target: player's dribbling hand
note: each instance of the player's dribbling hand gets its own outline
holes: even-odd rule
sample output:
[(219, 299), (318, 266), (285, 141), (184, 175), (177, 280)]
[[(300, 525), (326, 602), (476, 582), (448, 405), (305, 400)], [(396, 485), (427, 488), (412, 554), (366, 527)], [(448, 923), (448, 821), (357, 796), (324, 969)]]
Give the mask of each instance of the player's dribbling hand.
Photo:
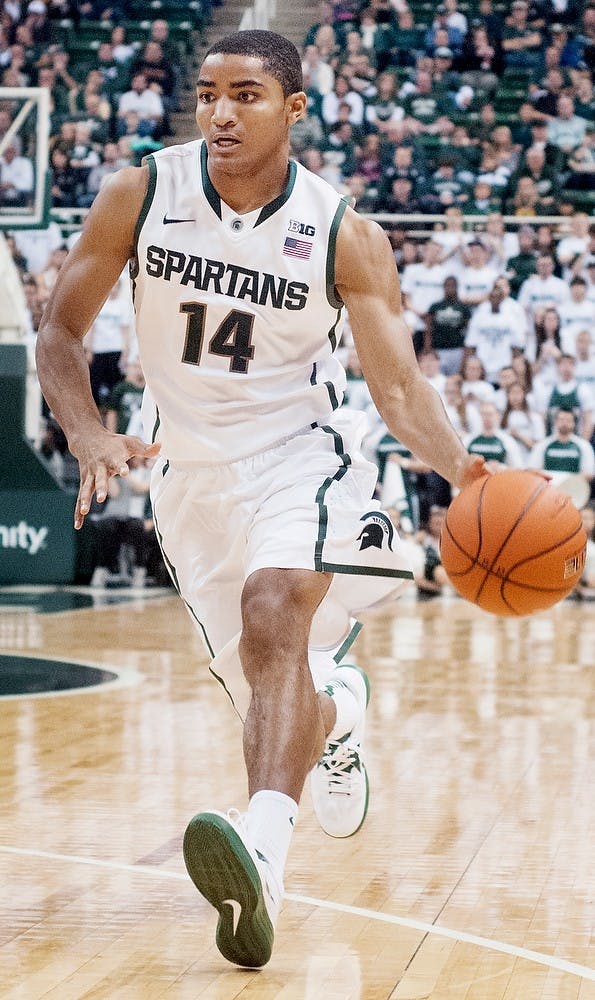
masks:
[(99, 503), (103, 503), (107, 495), (109, 479), (116, 475), (125, 476), (129, 473), (128, 460), (135, 456), (150, 458), (156, 456), (160, 449), (159, 441), (149, 445), (137, 436), (113, 434), (102, 429), (96, 434), (88, 437), (71, 449), (79, 462), (80, 484), (74, 515), (74, 528), (80, 530), (89, 511), (94, 494)]
[(494, 470), (490, 467), (490, 463), (486, 463), (484, 456), (469, 454), (455, 485), (461, 490), (477, 479), (483, 476), (492, 474)]

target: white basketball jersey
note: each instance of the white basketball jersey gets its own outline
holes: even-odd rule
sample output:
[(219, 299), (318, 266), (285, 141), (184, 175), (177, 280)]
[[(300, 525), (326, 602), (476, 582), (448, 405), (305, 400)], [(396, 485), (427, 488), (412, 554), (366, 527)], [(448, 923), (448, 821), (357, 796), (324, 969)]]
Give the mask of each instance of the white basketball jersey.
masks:
[(342, 324), (341, 303), (334, 290), (334, 261), (336, 237), (346, 204), (328, 184), (291, 160), (287, 185), (281, 195), (258, 211), (240, 217), (221, 201), (208, 176), (206, 145), (201, 140), (166, 148), (147, 158), (150, 174), (149, 187), (137, 225), (135, 259), (131, 263), (139, 353), (149, 391), (156, 408), (154, 434), (163, 443), (163, 455), (175, 462), (227, 463), (265, 449), (307, 426), (325, 423), (344, 398), (345, 373), (334, 355)]

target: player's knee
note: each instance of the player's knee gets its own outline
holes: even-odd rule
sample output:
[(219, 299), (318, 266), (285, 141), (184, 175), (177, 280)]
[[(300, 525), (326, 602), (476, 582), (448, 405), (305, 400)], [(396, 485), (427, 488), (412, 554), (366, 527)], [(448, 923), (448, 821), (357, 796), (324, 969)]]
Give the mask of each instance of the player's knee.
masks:
[(273, 570), (256, 572), (245, 584), (242, 599), (242, 647), (244, 652), (257, 651), (260, 658), (265, 658), (269, 652), (276, 658), (285, 650), (294, 650), (301, 644), (306, 643), (313, 614), (318, 602), (317, 596), (312, 594), (308, 576), (298, 571)]

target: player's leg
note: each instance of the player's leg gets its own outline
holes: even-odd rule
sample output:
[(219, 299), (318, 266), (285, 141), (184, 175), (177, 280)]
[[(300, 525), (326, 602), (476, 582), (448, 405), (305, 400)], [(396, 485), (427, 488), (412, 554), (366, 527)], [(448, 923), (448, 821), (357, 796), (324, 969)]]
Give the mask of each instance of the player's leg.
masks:
[(184, 849), (187, 868), (199, 891), (220, 911), (216, 943), (226, 959), (248, 967), (264, 965), (270, 957), (275, 925), (282, 898), (284, 869), (305, 779), (314, 761), (319, 757), (336, 715), (329, 695), (318, 698), (308, 663), (308, 639), (313, 615), (328, 589), (331, 576), (306, 570), (273, 568), (258, 570), (247, 579), (242, 596), (242, 631), (239, 650), (243, 670), (251, 690), (251, 700), (244, 727), (244, 750), (250, 798), (247, 816), (224, 815), (215, 811), (200, 813), (191, 821), (185, 835)]
[(321, 752), (326, 732), (308, 661), (308, 641), (314, 613), (327, 592), (331, 579), (331, 575), (296, 569), (262, 569), (252, 574), (245, 584), (242, 599), (242, 633), (239, 650), (243, 669), (252, 691), (252, 698), (244, 729), (244, 752), (251, 796), (261, 789), (275, 789), (298, 801), (312, 762)]

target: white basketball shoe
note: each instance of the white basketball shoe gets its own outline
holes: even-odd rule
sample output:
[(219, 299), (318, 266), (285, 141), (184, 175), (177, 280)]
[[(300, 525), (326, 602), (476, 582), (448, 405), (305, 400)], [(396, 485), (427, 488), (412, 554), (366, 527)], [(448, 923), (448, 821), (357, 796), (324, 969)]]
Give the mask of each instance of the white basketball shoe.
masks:
[(267, 860), (248, 843), (244, 814), (232, 809), (227, 815), (213, 810), (196, 815), (189, 823), (184, 836), (184, 858), (189, 875), (199, 891), (219, 912), (216, 939), (218, 949), (227, 960), (242, 967), (259, 968), (269, 961), (273, 947), (274, 929), (281, 903), (282, 891), (272, 874)]
[(369, 791), (368, 777), (363, 758), (363, 742), (365, 731), (365, 718), (370, 692), (369, 681), (364, 671), (353, 665), (345, 665), (337, 668), (327, 686), (342, 685), (350, 690), (360, 707), (360, 717), (351, 731), (339, 739), (327, 740), (323, 754), (310, 774), (310, 786), (315, 814), (322, 828), (328, 835), (338, 838), (349, 837), (356, 833), (363, 824), (368, 809)]

